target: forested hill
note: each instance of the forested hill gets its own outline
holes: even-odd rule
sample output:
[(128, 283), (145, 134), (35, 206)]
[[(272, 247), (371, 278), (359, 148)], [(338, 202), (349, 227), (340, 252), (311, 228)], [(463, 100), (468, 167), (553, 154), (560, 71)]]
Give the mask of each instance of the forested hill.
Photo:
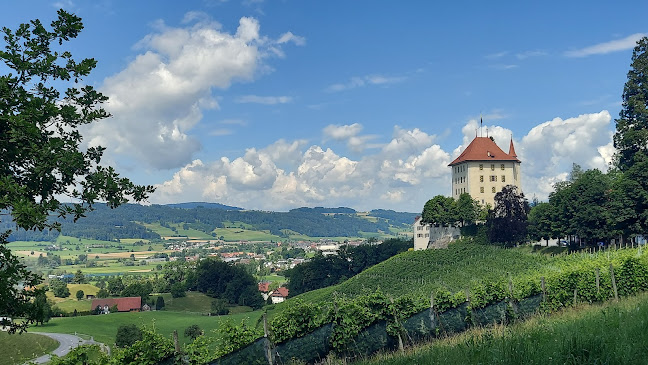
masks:
[(189, 209), (198, 208), (213, 209), (232, 210), (239, 211), (244, 209), (242, 208), (225, 205), (219, 203), (197, 202), (186, 202), (184, 203), (180, 203), (166, 204), (166, 206), (177, 208)]
[[(392, 219), (388, 214), (383, 217), (357, 214), (352, 208), (300, 208), (285, 212), (271, 212), (221, 209), (201, 203), (186, 203), (196, 207), (190, 208), (186, 205), (175, 207), (164, 205), (154, 205), (148, 206), (128, 204), (115, 209), (110, 209), (103, 205), (97, 205), (95, 210), (75, 223), (70, 220), (63, 221), (61, 234), (68, 236), (105, 240), (112, 240), (124, 238), (137, 238), (148, 239), (159, 238), (158, 234), (145, 227), (146, 224), (158, 224), (164, 227), (181, 224), (186, 229), (198, 230), (214, 237), (212, 233), (216, 228), (238, 227), (252, 230), (268, 232), (277, 236), (300, 235), (312, 237), (359, 237), (364, 233), (375, 234), (394, 234), (394, 228), (407, 229), (411, 223), (404, 224), (400, 219)], [(39, 236), (38, 240), (55, 240), (59, 233), (53, 232), (48, 235)], [(25, 236), (25, 232), (16, 232), (11, 240), (20, 240), (32, 238)]]

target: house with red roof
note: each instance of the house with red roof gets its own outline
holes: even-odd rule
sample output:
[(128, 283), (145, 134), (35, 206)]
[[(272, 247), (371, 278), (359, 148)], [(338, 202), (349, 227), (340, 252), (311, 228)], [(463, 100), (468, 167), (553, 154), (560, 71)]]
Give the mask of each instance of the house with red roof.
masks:
[(270, 295), (272, 303), (275, 304), (283, 302), (288, 296), (289, 292), (288, 288), (284, 287), (280, 287), (272, 292)]
[(494, 205), (494, 197), (505, 185), (516, 185), (521, 191), (521, 162), (517, 157), (512, 138), (510, 141), (508, 153), (504, 152), (491, 137), (476, 137), (451, 164), (447, 165), (452, 168), (452, 196), (457, 200), (462, 193), (467, 193), (483, 205)]
[(125, 312), (140, 311), (142, 307), (141, 297), (136, 297), (110, 298), (97, 299), (93, 299), (90, 310), (95, 310), (98, 306), (101, 312), (106, 314), (110, 312), (110, 308), (117, 306), (118, 312)]

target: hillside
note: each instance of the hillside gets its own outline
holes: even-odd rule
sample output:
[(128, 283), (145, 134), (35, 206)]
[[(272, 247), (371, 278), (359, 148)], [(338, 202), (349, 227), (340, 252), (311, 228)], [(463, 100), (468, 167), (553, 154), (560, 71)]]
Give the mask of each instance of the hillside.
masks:
[(470, 243), (458, 242), (450, 245), (447, 249), (439, 250), (408, 251), (397, 255), (362, 272), (340, 284), (305, 293), (297, 297), (309, 302), (324, 302), (332, 300), (334, 294), (352, 297), (379, 289), (386, 294), (396, 297), (407, 295), (427, 298), (433, 290), (444, 288), (453, 292), (467, 288), (476, 280), (497, 280), (503, 277), (540, 270), (548, 265), (552, 258), (546, 255), (532, 253), (527, 249), (505, 249), (495, 246), (479, 245)]
[[(185, 236), (204, 239), (211, 238), (220, 238), (233, 241), (244, 240), (263, 240), (302, 239), (326, 237), (386, 237), (393, 236), (402, 231), (409, 231), (410, 224), (403, 223), (403, 217), (413, 213), (391, 212), (385, 216), (383, 210), (375, 216), (365, 214), (361, 215), (350, 208), (299, 208), (286, 212), (249, 211), (214, 203), (203, 203), (195, 202), (169, 205), (155, 205), (147, 206), (132, 204), (127, 204), (115, 209), (109, 209), (103, 205), (97, 205), (95, 210), (87, 213), (85, 217), (75, 222), (69, 219), (61, 221), (63, 227), (60, 234), (73, 237), (109, 241), (124, 239), (158, 239), (162, 236)], [(35, 234), (23, 231), (17, 231), (10, 236), (10, 241), (55, 241), (60, 233), (55, 231)], [(13, 229), (12, 223), (6, 223), (4, 229)], [(245, 234), (237, 234), (238, 230)]]

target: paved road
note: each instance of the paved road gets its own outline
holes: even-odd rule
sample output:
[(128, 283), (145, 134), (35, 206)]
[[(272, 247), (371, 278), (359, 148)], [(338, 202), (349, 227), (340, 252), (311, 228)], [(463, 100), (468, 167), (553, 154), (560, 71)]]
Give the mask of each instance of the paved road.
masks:
[[(42, 335), (47, 336), (59, 342), (59, 347), (50, 353), (59, 356), (64, 356), (74, 348), (80, 345), (87, 344), (100, 344), (92, 340), (84, 340), (78, 336), (66, 334), (51, 333), (33, 332), (29, 332)], [(40, 364), (48, 362), (50, 359), (50, 354), (47, 354), (35, 359), (30, 361), (36, 363)]]

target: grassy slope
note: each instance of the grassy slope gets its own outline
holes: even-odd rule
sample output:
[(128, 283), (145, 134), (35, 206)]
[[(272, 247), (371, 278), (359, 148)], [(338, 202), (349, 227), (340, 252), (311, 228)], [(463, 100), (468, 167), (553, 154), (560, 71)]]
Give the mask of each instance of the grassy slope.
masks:
[(244, 319), (248, 319), (248, 323), (254, 327), (261, 316), (261, 311), (223, 316), (215, 316), (211, 317), (182, 312), (160, 311), (153, 311), (149, 312), (113, 313), (106, 315), (54, 318), (48, 323), (43, 326), (33, 327), (34, 331), (72, 334), (76, 332), (86, 335), (93, 336), (95, 340), (113, 346), (118, 327), (122, 325), (134, 324), (141, 326), (155, 327), (156, 331), (166, 336), (171, 336), (173, 330), (178, 330), (180, 342), (185, 343), (187, 339), (183, 335), (185, 329), (191, 325), (196, 324), (200, 326), (208, 336), (213, 336), (212, 330), (216, 330), (221, 322), (229, 320), (238, 325)]
[(489, 280), (540, 269), (548, 265), (551, 258), (545, 255), (532, 253), (528, 250), (504, 249), (497, 247), (460, 243), (456, 243), (443, 250), (408, 251), (393, 257), (368, 269), (340, 284), (306, 293), (298, 296), (306, 301), (319, 302), (331, 301), (334, 293), (353, 296), (378, 289), (393, 296), (412, 295), (428, 297), (433, 289), (444, 288), (454, 291), (463, 290), (478, 278)]
[(396, 354), (380, 355), (362, 364), (523, 364), (646, 364), (648, 348), (648, 332), (645, 327), (648, 322), (648, 294), (644, 293), (638, 296), (624, 299), (618, 303), (612, 302), (570, 309), (549, 317), (540, 316), (509, 327), (500, 326), (493, 328), (473, 330), (461, 335), (410, 349), (405, 355)]
[(67, 284), (71, 294), (68, 298), (56, 298), (51, 291), (47, 291), (46, 294), (48, 299), (53, 301), (57, 307), (66, 312), (72, 313), (76, 309), (79, 311), (89, 311), (91, 308), (91, 304), (92, 300), (83, 299), (79, 301), (76, 298), (76, 292), (79, 290), (83, 290), (85, 295), (91, 294), (96, 295), (99, 289), (96, 286), (88, 284)]
[(0, 358), (0, 365), (6, 365), (21, 364), (28, 360), (36, 358), (57, 348), (59, 344), (57, 341), (45, 336), (27, 333), (10, 335), (5, 332), (0, 331), (0, 342), (3, 352)]

